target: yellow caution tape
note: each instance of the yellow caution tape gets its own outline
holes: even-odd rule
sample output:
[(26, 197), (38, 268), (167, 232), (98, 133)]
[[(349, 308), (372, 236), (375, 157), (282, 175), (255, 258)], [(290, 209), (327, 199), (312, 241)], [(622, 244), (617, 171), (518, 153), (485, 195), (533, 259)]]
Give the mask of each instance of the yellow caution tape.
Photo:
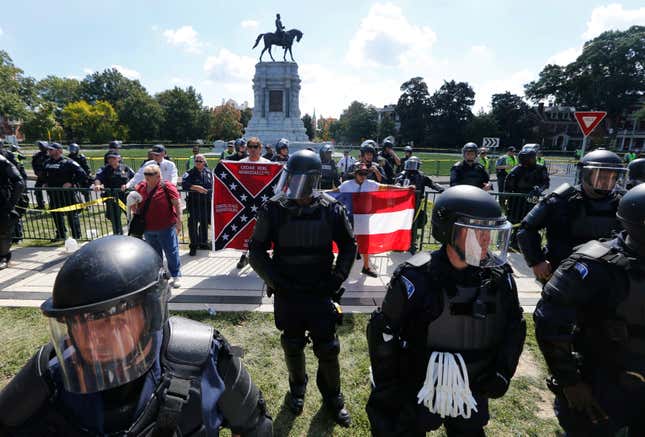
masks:
[[(92, 206), (104, 203), (109, 200), (113, 200), (115, 197), (102, 197), (97, 199), (90, 201), (67, 206), (53, 209), (47, 209), (27, 208), (19, 206), (16, 206), (17, 209), (28, 211), (35, 211), (43, 213), (56, 213), (69, 212), (78, 210), (86, 208)], [(125, 212), (126, 210), (126, 206), (121, 200), (117, 198), (118, 204), (121, 209)]]

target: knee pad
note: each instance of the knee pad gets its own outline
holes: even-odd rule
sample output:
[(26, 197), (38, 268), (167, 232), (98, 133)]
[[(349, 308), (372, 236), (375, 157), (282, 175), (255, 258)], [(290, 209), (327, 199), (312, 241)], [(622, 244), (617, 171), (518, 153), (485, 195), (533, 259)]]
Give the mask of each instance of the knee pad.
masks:
[(334, 338), (330, 340), (324, 341), (318, 341), (314, 340), (314, 344), (313, 347), (314, 353), (319, 360), (334, 359), (339, 355), (340, 349), (340, 343), (337, 336), (334, 336)]
[(283, 334), (281, 336), (281, 343), (282, 347), (287, 355), (295, 355), (299, 354), (304, 350), (306, 343), (306, 337), (297, 338), (299, 337), (288, 337)]

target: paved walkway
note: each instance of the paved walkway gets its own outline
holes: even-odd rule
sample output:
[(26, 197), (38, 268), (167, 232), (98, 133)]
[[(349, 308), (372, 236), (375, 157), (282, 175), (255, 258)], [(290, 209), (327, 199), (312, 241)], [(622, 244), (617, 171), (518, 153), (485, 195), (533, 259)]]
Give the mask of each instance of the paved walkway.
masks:
[[(236, 268), (240, 252), (232, 250), (216, 252), (199, 251), (197, 257), (189, 257), (187, 251), (181, 250), (183, 279), (181, 288), (172, 290), (171, 310), (255, 311), (273, 311), (273, 299), (267, 297), (265, 284), (248, 265), (239, 272)], [(57, 273), (68, 255), (63, 248), (30, 247), (15, 249), (10, 268), (0, 271), (0, 306), (38, 306), (51, 295), (51, 290)], [(345, 285), (346, 291), (342, 300), (344, 312), (371, 312), (381, 303), (391, 275), (396, 267), (411, 255), (405, 253), (392, 253), (370, 257), (380, 277), (376, 278), (366, 277), (360, 273), (362, 262), (357, 260)], [(539, 297), (540, 287), (519, 254), (511, 254), (511, 263), (514, 268), (522, 305), (526, 311), (532, 311)]]

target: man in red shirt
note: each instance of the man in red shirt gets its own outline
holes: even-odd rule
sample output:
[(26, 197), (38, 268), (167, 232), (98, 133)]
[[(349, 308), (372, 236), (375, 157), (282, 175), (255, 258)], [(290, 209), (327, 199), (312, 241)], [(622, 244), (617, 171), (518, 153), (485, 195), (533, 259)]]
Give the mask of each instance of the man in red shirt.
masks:
[(144, 168), (144, 181), (137, 185), (136, 190), (142, 198), (135, 213), (144, 214), (145, 224), (144, 239), (163, 257), (162, 251), (166, 257), (169, 271), (172, 278), (172, 284), (175, 289), (180, 286), (179, 277), (181, 276), (179, 251), (178, 234), (182, 228), (182, 211), (180, 201), (180, 196), (174, 184), (161, 181), (160, 168), (156, 165), (149, 165)]

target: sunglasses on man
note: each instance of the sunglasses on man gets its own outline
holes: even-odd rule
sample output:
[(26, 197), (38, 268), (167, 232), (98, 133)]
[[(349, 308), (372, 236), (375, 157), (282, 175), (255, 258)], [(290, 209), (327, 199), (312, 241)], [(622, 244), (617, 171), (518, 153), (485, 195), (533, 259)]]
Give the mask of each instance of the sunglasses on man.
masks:
[(247, 144), (247, 148), (255, 149), (260, 148), (260, 145), (251, 144)]

